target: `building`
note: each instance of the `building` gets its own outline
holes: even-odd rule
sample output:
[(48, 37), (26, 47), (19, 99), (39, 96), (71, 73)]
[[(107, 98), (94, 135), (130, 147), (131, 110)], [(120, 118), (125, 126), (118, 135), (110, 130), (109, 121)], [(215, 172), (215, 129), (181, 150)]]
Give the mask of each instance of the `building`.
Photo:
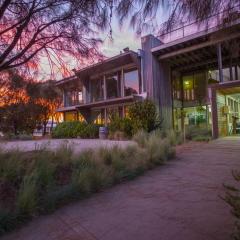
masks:
[(104, 124), (109, 121), (110, 114), (115, 113), (119, 114), (119, 116), (126, 116), (128, 107), (134, 101), (142, 98), (141, 92), (142, 94), (141, 62), (139, 54), (126, 48), (123, 53), (75, 72), (75, 76), (61, 80), (56, 84), (62, 89), (63, 95), (63, 102), (62, 106), (58, 111), (63, 113), (65, 121), (78, 120), (85, 120), (88, 122), (92, 122)]
[(127, 49), (119, 55), (75, 72), (75, 76), (58, 82), (57, 85), (63, 89), (64, 105), (59, 111), (64, 112), (64, 120), (70, 120), (75, 119), (105, 123), (109, 121), (108, 114), (113, 111), (118, 112), (120, 116), (126, 115), (129, 104), (146, 96), (154, 101), (158, 107), (164, 129), (173, 128), (179, 131), (183, 131), (192, 126), (204, 127), (212, 130), (213, 137), (232, 135), (239, 133), (240, 123), (240, 23), (239, 18), (234, 22), (219, 25), (216, 19), (220, 16), (214, 16), (208, 20), (208, 28), (205, 24), (195, 23), (185, 25), (164, 35), (158, 36), (149, 35), (142, 38), (142, 49), (137, 53)]

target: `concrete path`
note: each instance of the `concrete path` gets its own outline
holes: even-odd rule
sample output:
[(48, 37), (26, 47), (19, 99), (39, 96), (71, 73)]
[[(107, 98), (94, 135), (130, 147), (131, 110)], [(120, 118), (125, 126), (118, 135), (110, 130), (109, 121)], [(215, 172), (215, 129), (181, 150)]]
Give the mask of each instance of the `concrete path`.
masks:
[(0, 142), (0, 148), (4, 149), (5, 150), (14, 149), (18, 149), (24, 151), (30, 151), (41, 148), (46, 148), (54, 150), (58, 148), (63, 144), (69, 143), (68, 144), (73, 147), (74, 152), (79, 152), (85, 149), (91, 148), (108, 147), (112, 147), (113, 145), (117, 145), (121, 147), (124, 147), (129, 145), (130, 144), (135, 144), (134, 142), (130, 141), (118, 141), (110, 140), (90, 139), (48, 139), (44, 140), (39, 140), (17, 141), (10, 141)]
[(230, 214), (230, 208), (218, 197), (224, 194), (222, 183), (232, 183), (231, 169), (240, 169), (240, 139), (230, 139), (219, 140), (209, 143), (193, 143), (182, 146), (177, 149), (178, 158), (166, 165), (148, 172), (143, 176), (133, 181), (116, 186), (101, 193), (95, 194), (89, 199), (72, 204), (60, 209), (51, 215), (39, 217), (19, 230), (2, 238), (4, 240), (94, 240), (211, 240), (226, 240), (230, 238), (234, 220)]

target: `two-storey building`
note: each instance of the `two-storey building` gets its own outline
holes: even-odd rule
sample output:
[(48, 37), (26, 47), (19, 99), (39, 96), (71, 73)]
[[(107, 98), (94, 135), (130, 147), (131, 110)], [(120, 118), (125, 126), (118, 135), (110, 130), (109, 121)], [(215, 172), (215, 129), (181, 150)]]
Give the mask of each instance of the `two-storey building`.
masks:
[[(122, 116), (126, 115), (129, 104), (142, 99), (146, 96), (154, 101), (158, 107), (163, 128), (172, 128), (183, 131), (192, 126), (204, 127), (212, 130), (213, 137), (232, 135), (239, 133), (240, 129), (240, 22), (238, 17), (235, 22), (219, 25), (217, 20), (224, 13), (218, 15), (208, 19), (208, 25), (196, 22), (181, 27), (161, 36), (148, 35), (142, 38), (142, 49), (138, 52), (134, 52), (127, 49), (121, 54), (75, 72), (75, 76), (59, 81), (57, 85), (63, 89), (63, 107), (58, 110), (63, 112), (65, 121), (74, 119), (107, 123), (109, 113), (113, 111)], [(236, 12), (240, 12), (239, 6)]]
[(58, 111), (63, 112), (64, 118), (65, 121), (78, 120), (83, 120), (90, 122), (105, 124), (109, 121), (109, 115), (113, 113), (113, 112), (119, 114), (119, 116), (125, 116), (129, 105), (136, 100), (142, 98), (142, 91), (141, 64), (141, 59), (139, 54), (126, 48), (123, 53), (90, 66), (77, 71), (75, 71), (75, 76), (61, 80), (56, 84), (62, 89), (63, 95), (63, 106)]

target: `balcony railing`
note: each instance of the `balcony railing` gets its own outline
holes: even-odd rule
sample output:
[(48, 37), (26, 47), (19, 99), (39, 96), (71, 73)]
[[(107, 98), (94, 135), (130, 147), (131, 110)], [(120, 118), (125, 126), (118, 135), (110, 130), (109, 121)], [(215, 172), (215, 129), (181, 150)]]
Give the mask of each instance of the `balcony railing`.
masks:
[[(221, 24), (225, 16), (225, 13), (230, 10), (230, 11), (234, 11), (237, 16), (235, 20), (236, 21), (233, 21), (229, 22), (233, 24), (236, 23), (240, 23), (240, 4), (235, 6), (228, 10), (223, 11), (215, 14), (209, 17), (204, 21), (196, 21), (189, 23), (188, 24), (184, 23), (180, 26), (168, 32), (162, 34), (156, 37), (159, 39), (164, 43), (172, 42), (173, 41), (201, 32), (208, 31), (214, 28), (219, 27), (223, 27), (225, 26)], [(229, 23), (226, 20), (225, 24)]]

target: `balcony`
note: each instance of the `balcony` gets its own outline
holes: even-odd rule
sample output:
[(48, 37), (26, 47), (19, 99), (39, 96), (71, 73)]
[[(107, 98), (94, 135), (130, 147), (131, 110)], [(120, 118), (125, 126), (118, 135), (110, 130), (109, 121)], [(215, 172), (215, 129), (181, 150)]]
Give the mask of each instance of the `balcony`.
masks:
[[(226, 24), (232, 25), (239, 24), (240, 6), (240, 4), (239, 4), (230, 9), (229, 9), (235, 16), (236, 17), (232, 16), (233, 19), (230, 23), (229, 21), (226, 17), (227, 10), (215, 14), (211, 16), (210, 16), (204, 21), (197, 21), (191, 22), (186, 24), (186, 22), (175, 28), (156, 37), (164, 43), (169, 43), (174, 41), (180, 39), (199, 33), (204, 32), (211, 32), (215, 29), (225, 28)], [(163, 30), (165, 22), (163, 23), (162, 28)]]

